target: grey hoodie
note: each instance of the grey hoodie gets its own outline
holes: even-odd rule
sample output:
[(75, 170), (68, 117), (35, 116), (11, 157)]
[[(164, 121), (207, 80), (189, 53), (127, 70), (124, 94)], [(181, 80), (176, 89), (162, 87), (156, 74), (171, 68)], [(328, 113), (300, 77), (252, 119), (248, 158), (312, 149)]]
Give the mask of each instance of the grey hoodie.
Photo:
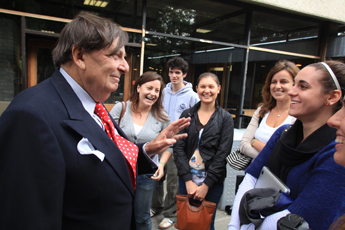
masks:
[(192, 107), (200, 100), (196, 92), (193, 91), (192, 84), (188, 82), (184, 81), (185, 86), (179, 90), (175, 93), (172, 92), (171, 87), (172, 83), (168, 83), (166, 87), (163, 89), (162, 96), (162, 101), (164, 109), (165, 109), (169, 116), (172, 122), (178, 119), (184, 110)]

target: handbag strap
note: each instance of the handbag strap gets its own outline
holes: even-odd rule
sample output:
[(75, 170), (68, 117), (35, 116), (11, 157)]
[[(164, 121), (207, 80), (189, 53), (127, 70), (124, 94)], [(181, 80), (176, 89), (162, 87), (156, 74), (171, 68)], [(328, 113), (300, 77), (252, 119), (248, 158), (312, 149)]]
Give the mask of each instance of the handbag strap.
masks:
[(188, 209), (193, 212), (199, 212), (205, 207), (214, 208), (215, 210), (216, 204), (216, 203), (211, 202), (204, 199), (201, 204), (197, 207), (192, 206), (190, 203), (189, 197), (186, 195), (176, 195), (176, 199), (181, 201), (185, 202)]
[(119, 127), (120, 125), (121, 119), (122, 119), (126, 110), (127, 104), (127, 102), (123, 102), (123, 100), (121, 103), (122, 107), (121, 112), (118, 123)]

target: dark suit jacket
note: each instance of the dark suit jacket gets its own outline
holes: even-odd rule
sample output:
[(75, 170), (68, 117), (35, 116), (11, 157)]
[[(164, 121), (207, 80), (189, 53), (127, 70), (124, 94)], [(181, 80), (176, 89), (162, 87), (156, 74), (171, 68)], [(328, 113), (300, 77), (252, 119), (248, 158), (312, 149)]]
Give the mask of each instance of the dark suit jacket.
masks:
[[(63, 76), (57, 70), (51, 78), (18, 94), (0, 118), (0, 229), (31, 229), (35, 230), (68, 229), (74, 230), (83, 229), (107, 230), (122, 229), (135, 229), (133, 207), (134, 193), (125, 159), (120, 151), (84, 108), (81, 102)], [(105, 158), (102, 163), (95, 155), (81, 155), (77, 149), (77, 144), (83, 137), (87, 138), (95, 148), (105, 154)], [(120, 128), (115, 123), (120, 135), (126, 137)], [(141, 155), (142, 145), (138, 145)]]

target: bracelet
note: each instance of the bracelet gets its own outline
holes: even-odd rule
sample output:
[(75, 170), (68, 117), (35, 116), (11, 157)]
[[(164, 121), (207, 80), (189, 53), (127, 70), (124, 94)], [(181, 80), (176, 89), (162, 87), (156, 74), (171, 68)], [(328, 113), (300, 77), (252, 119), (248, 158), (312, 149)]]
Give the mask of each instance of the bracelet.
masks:
[(166, 165), (162, 162), (159, 162), (159, 164), (160, 164), (164, 166)]
[(251, 142), (251, 146), (253, 147), (254, 142), (258, 139), (253, 139)]

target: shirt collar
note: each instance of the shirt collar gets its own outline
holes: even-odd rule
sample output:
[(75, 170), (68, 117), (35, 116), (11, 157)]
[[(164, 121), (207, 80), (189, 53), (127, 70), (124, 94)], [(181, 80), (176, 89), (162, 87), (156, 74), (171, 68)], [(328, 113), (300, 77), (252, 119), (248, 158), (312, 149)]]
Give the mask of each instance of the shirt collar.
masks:
[(86, 111), (92, 116), (93, 116), (96, 104), (96, 103), (92, 98), (76, 81), (61, 67), (59, 68), (60, 72), (69, 84), (75, 93), (78, 97)]

